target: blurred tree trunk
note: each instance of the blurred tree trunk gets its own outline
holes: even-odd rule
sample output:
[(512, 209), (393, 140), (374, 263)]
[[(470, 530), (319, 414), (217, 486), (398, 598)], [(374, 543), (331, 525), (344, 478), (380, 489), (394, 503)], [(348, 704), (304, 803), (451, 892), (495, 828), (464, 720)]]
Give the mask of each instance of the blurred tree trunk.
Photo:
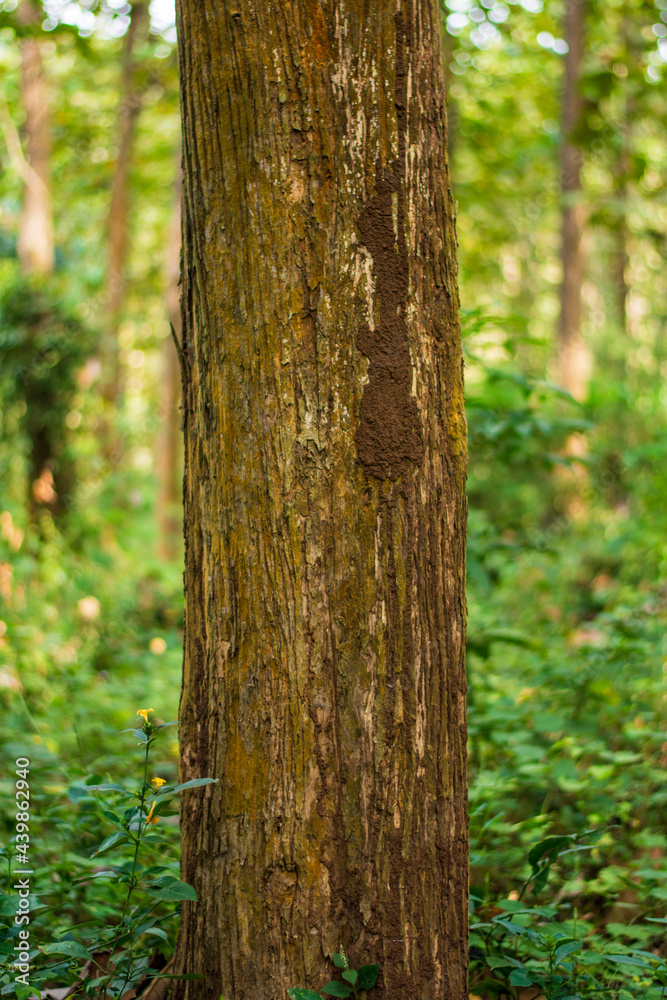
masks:
[[(631, 170), (631, 139), (632, 125), (636, 111), (630, 89), (630, 82), (626, 76), (624, 83), (625, 92), (623, 104), (623, 117), (621, 123), (621, 147), (614, 177), (615, 182), (616, 220), (614, 231), (615, 248), (612, 271), (614, 284), (614, 301), (616, 320), (624, 334), (628, 333), (628, 302), (629, 290), (627, 279), (629, 258), (627, 245), (628, 241), (627, 213), (628, 199), (628, 188)], [(627, 73), (637, 72), (637, 55), (630, 36), (629, 11), (624, 7), (621, 30)]]
[(562, 240), (561, 247), (562, 269), (559, 356), (561, 385), (578, 401), (586, 397), (589, 371), (589, 355), (582, 336), (581, 325), (584, 258), (582, 242), (585, 218), (581, 194), (581, 151), (577, 142), (576, 130), (580, 124), (583, 106), (580, 91), (580, 83), (585, 34), (585, 0), (565, 0), (565, 36), (569, 48), (565, 60), (565, 83), (562, 116), (561, 179), (562, 207)]
[(629, 292), (627, 281), (627, 274), (629, 259), (627, 244), (628, 236), (626, 213), (628, 194), (628, 182), (629, 158), (627, 146), (623, 149), (619, 160), (615, 196), (619, 205), (619, 212), (614, 234), (616, 246), (614, 254), (613, 273), (616, 319), (623, 333), (627, 333), (627, 308)]
[[(49, 165), (51, 149), (50, 122), (50, 105), (48, 87), (43, 71), (42, 44), (37, 38), (25, 38), (21, 44), (21, 98), (25, 116), (24, 130), (26, 168), (24, 174), (23, 200), (18, 241), (18, 254), (23, 273), (27, 275), (47, 276), (52, 274), (54, 267), (54, 244), (52, 206), (49, 188)], [(21, 21), (27, 25), (39, 24), (39, 7), (31, 0), (23, 0), (19, 13)]]
[[(162, 351), (162, 378), (160, 386), (160, 401), (161, 423), (158, 439), (158, 459), (157, 464), (159, 484), (158, 507), (158, 516), (160, 528), (160, 552), (164, 559), (172, 560), (176, 558), (180, 550), (182, 492), (180, 418), (181, 373), (177, 347), (169, 335), (164, 341)], [(181, 340), (181, 322), (179, 292), (181, 246), (181, 175), (180, 154), (175, 194), (176, 198), (168, 241), (166, 265), (167, 279), (166, 302), (168, 319), (177, 341)]]
[(370, 10), (363, 0), (277, 0), (264, 4), (179, 0), (177, 7), (184, 151), (182, 314), (184, 357), (186, 625), (180, 735), (182, 779), (213, 775), (220, 783), (186, 795), (182, 804), (182, 873), (197, 889), (198, 901), (184, 906), (176, 961), (181, 970), (204, 973), (206, 980), (175, 983), (176, 1000), (283, 998), (289, 985), (320, 986), (333, 976), (332, 952), (342, 943), (352, 963), (381, 962), (380, 998), (467, 999), (467, 849), (464, 631), (466, 437), (452, 200), (448, 186), (439, 11), (435, 0), (384, 0)]
[[(118, 121), (118, 149), (115, 167), (108, 220), (108, 249), (106, 326), (103, 348), (103, 368), (102, 395), (110, 412), (116, 408), (122, 393), (122, 383), (118, 339), (118, 330), (125, 298), (126, 281), (125, 276), (129, 242), (128, 236), (129, 210), (129, 178), (136, 127), (143, 96), (143, 86), (137, 73), (136, 44), (148, 17), (147, 2), (137, 2), (132, 5), (129, 28), (124, 36), (121, 63), (121, 96)], [(107, 412), (107, 422), (113, 415)]]
[[(52, 202), (49, 186), (49, 175), (51, 147), (49, 90), (43, 67), (42, 44), (38, 38), (24, 38), (21, 43), (21, 101), (25, 114), (23, 129), (23, 156), (21, 167), (23, 182), (23, 195), (18, 238), (18, 255), (22, 273), (27, 277), (46, 280), (53, 274), (55, 259)], [(27, 500), (28, 510), (34, 519), (40, 506), (45, 505), (55, 510), (64, 504), (71, 487), (71, 470), (57, 452), (63, 452), (63, 427), (54, 427), (46, 418), (50, 401), (42, 397), (35, 400), (28, 391), (25, 399), (29, 410), (24, 421), (29, 442), (29, 458)], [(40, 18), (40, 7), (32, 0), (23, 0), (19, 9), (19, 20), (26, 26), (38, 26)], [(29, 329), (28, 335), (31, 339), (33, 334)]]

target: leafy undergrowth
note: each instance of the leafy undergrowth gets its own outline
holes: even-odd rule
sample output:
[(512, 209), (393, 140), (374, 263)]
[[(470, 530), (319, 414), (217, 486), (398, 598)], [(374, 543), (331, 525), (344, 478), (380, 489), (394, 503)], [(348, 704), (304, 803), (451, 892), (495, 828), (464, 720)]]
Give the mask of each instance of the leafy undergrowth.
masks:
[[(469, 613), (471, 880), (471, 991), (484, 998), (661, 997), (664, 992), (667, 813), (664, 672), (667, 578), (664, 513), (658, 498), (667, 495), (667, 483), (655, 460), (664, 433), (658, 420), (648, 431), (630, 427), (633, 444), (621, 449), (612, 403), (601, 400), (597, 421), (543, 382), (482, 366), (472, 387), (469, 572)], [(124, 889), (117, 880), (100, 878), (94, 851), (112, 832), (94, 785), (131, 782), (137, 761), (123, 750), (117, 738), (137, 704), (159, 705), (165, 718), (175, 717), (180, 686), (182, 611), (180, 566), (156, 559), (151, 478), (134, 471), (96, 486), (74, 524), (60, 531), (47, 513), (32, 530), (11, 497), (0, 517), (1, 685), (4, 760), (30, 758), (33, 936), (37, 966), (49, 942), (87, 949), (96, 933), (117, 927)], [(141, 931), (140, 962), (166, 965), (174, 949), (177, 901), (158, 928)], [(159, 877), (177, 878), (177, 820), (166, 817), (149, 867), (166, 869)], [(567, 434), (588, 424), (589, 450), (578, 472), (560, 458)], [(154, 770), (171, 786), (177, 781), (177, 741), (172, 728), (167, 731)], [(13, 852), (15, 775), (4, 770), (0, 793), (11, 806), (2, 820), (3, 844)], [(84, 958), (73, 953), (59, 967), (68, 982), (81, 975)], [(109, 864), (123, 865), (119, 844), (110, 845)], [(8, 956), (12, 947), (7, 928), (1, 947)], [(5, 918), (15, 903), (3, 900)]]

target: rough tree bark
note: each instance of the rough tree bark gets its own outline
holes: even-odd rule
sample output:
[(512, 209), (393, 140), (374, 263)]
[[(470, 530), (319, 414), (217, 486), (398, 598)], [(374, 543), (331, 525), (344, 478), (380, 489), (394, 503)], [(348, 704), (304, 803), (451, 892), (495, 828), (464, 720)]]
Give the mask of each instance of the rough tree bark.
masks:
[(580, 82), (584, 44), (585, 20), (585, 0), (565, 0), (565, 35), (569, 50), (565, 58), (565, 82), (562, 115), (561, 180), (562, 202), (562, 233), (561, 254), (563, 273), (561, 288), (561, 306), (559, 330), (559, 360), (561, 385), (577, 400), (584, 400), (588, 382), (588, 353), (581, 333), (582, 289), (584, 269), (584, 255), (582, 241), (584, 226), (584, 206), (581, 199), (581, 151), (576, 140), (575, 132), (580, 122), (583, 106), (580, 91)]
[(184, 151), (182, 310), (184, 356), (186, 626), (181, 717), (181, 779), (214, 775), (220, 783), (188, 794), (182, 804), (182, 873), (198, 892), (198, 903), (184, 905), (177, 956), (180, 970), (204, 973), (205, 980), (175, 984), (176, 998), (281, 999), (290, 985), (322, 986), (332, 975), (331, 955), (342, 942), (353, 963), (382, 963), (378, 997), (467, 999), (467, 863), (464, 574), (466, 441), (452, 198), (448, 188), (438, 6), (434, 0), (179, 0), (177, 6)]

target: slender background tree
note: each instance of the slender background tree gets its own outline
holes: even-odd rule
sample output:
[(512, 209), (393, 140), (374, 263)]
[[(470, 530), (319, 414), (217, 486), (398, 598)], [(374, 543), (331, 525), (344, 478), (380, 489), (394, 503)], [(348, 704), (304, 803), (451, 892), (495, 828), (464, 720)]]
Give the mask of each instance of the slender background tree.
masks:
[[(108, 219), (107, 276), (105, 326), (102, 347), (103, 376), (102, 381), (102, 395), (109, 409), (118, 407), (122, 399), (122, 367), (120, 363), (118, 335), (126, 293), (127, 280), (125, 272), (128, 260), (130, 216), (130, 173), (138, 119), (146, 86), (145, 70), (137, 56), (137, 48), (145, 39), (148, 27), (148, 4), (142, 0), (138, 0), (132, 4), (128, 29), (124, 37), (121, 61), (121, 89), (117, 128), (117, 148)], [(108, 441), (110, 457), (117, 461), (120, 457), (119, 442)], [(105, 436), (114, 435), (108, 425)]]
[(582, 335), (582, 286), (584, 275), (584, 248), (583, 243), (585, 207), (583, 203), (581, 177), (582, 154), (578, 132), (582, 126), (583, 101), (581, 91), (582, 62), (584, 54), (586, 13), (584, 0), (566, 0), (564, 30), (568, 50), (565, 56), (565, 74), (563, 92), (561, 165), (562, 217), (562, 233), (561, 254), (562, 268), (559, 355), (561, 385), (577, 400), (582, 400), (587, 392), (589, 354)]

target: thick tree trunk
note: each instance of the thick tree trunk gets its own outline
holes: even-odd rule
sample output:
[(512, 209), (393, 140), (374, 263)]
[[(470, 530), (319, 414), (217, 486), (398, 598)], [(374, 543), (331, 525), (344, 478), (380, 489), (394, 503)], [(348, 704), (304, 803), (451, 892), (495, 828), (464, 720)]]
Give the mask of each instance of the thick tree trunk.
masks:
[(177, 998), (281, 999), (290, 985), (322, 986), (332, 975), (331, 954), (342, 943), (353, 965), (374, 960), (383, 964), (377, 998), (467, 998), (467, 861), (464, 589), (466, 441), (452, 199), (448, 188), (438, 6), (435, 0), (262, 0), (179, 0), (177, 7), (184, 143), (182, 319), (186, 372), (183, 401), (185, 436), (186, 627), (181, 718), (181, 777), (216, 776), (220, 783), (185, 795), (182, 805), (183, 876), (197, 888), (198, 903), (184, 905), (178, 949), (178, 967), (206, 979), (175, 984)]
[(562, 119), (561, 179), (562, 197), (562, 236), (561, 253), (563, 273), (561, 288), (559, 359), (561, 384), (575, 399), (582, 400), (586, 397), (589, 372), (588, 352), (582, 337), (581, 323), (584, 258), (582, 242), (584, 227), (584, 208), (581, 198), (581, 152), (576, 140), (575, 132), (581, 120), (582, 100), (579, 89), (584, 45), (585, 17), (584, 0), (566, 0), (565, 33), (569, 50), (565, 59), (565, 83)]
[[(25, 140), (25, 154), (23, 199), (18, 241), (18, 253), (23, 273), (44, 276), (51, 275), (54, 267), (54, 242), (51, 198), (49, 190), (49, 162), (51, 149), (49, 100), (48, 89), (43, 70), (41, 44), (38, 39), (28, 38), (21, 42), (21, 99), (25, 114), (24, 132)], [(30, 0), (23, 0), (19, 13), (24, 24), (35, 24), (39, 13), (37, 6)]]
[(123, 41), (121, 73), (121, 98), (118, 123), (118, 149), (115, 167), (108, 220), (108, 251), (106, 325), (103, 349), (103, 373), (102, 394), (107, 403), (113, 407), (117, 405), (122, 390), (120, 361), (118, 346), (118, 330), (125, 298), (126, 278), (125, 274), (129, 242), (129, 177), (137, 120), (141, 107), (143, 94), (141, 85), (137, 79), (136, 55), (135, 51), (137, 38), (149, 14), (146, 2), (135, 2), (132, 6), (129, 26)]

